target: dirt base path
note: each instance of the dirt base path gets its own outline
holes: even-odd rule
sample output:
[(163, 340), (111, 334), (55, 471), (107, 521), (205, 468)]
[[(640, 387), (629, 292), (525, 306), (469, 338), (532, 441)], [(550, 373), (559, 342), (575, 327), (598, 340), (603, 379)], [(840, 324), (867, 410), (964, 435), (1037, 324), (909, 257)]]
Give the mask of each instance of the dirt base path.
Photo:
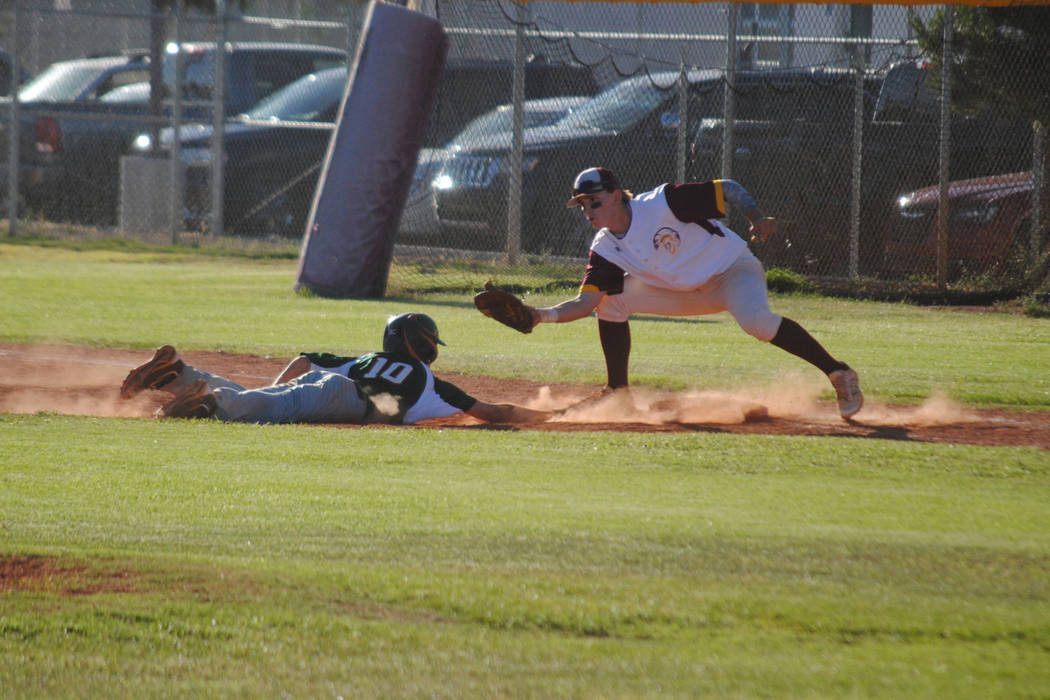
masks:
[[(613, 399), (567, 411), (561, 418), (543, 424), (524, 426), (488, 426), (464, 415), (424, 422), (420, 425), (571, 432), (578, 431), (667, 432), (672, 433), (705, 432), (830, 436), (983, 445), (1025, 445), (1050, 450), (1050, 412), (1024, 412), (974, 409), (957, 405), (946, 398), (933, 397), (920, 406), (884, 406), (870, 400), (852, 423), (840, 419), (832, 402), (816, 400), (826, 388), (821, 377), (785, 377), (776, 387), (725, 392), (662, 392), (634, 389), (630, 402)], [(149, 359), (151, 351), (85, 348), (77, 346), (0, 344), (0, 413), (27, 413), (44, 412), (105, 417), (149, 417), (169, 396), (162, 392), (147, 392), (129, 401), (121, 401), (117, 391), (128, 370)], [(492, 402), (510, 402), (542, 409), (565, 408), (594, 393), (598, 387), (459, 375), (440, 371), (436, 373), (477, 397)], [(251, 387), (268, 385), (290, 359), (211, 352), (185, 352), (184, 361)]]

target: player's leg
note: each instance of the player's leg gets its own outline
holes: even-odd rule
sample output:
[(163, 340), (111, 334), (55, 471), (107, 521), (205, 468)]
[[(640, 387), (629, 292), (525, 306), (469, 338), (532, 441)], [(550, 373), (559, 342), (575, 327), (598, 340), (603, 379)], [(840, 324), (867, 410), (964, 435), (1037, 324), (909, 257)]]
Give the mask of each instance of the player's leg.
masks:
[(149, 361), (131, 370), (124, 380), (120, 392), (121, 398), (128, 399), (145, 390), (161, 390), (174, 394), (180, 394), (197, 381), (204, 380), (211, 388), (226, 387), (244, 389), (240, 385), (225, 378), (202, 371), (184, 363), (173, 346), (165, 345), (157, 349)]
[(245, 387), (227, 378), (200, 369), (187, 364), (183, 368), (172, 382), (162, 389), (176, 394), (180, 393), (200, 379), (205, 382), (210, 389), (226, 388), (236, 391), (244, 391)]
[(631, 339), (628, 319), (632, 313), (648, 313), (671, 316), (687, 316), (714, 313), (725, 309), (712, 307), (706, 300), (691, 292), (678, 292), (654, 287), (628, 275), (624, 281), (624, 292), (616, 295), (606, 295), (597, 309), (599, 336), (607, 370), (607, 386), (615, 390), (629, 385), (628, 372)]
[(708, 300), (693, 292), (679, 292), (651, 286), (629, 275), (624, 278), (624, 290), (621, 294), (605, 296), (597, 309), (599, 336), (607, 370), (607, 386), (613, 390), (629, 386), (628, 371), (631, 340), (628, 318), (635, 313), (646, 313), (669, 316), (689, 316), (715, 313), (725, 309), (711, 304)]
[(770, 343), (814, 365), (827, 375), (836, 391), (840, 414), (848, 418), (860, 410), (863, 400), (856, 372), (845, 363), (833, 357), (813, 336), (794, 320), (770, 312), (764, 271), (760, 263), (752, 254), (742, 255), (726, 272), (719, 276), (711, 294), (724, 300), (726, 307), (741, 327), (752, 336)]
[(312, 371), (287, 384), (256, 389), (237, 391), (230, 388), (219, 388), (214, 390), (217, 406), (215, 416), (223, 420), (258, 423), (359, 423), (364, 418), (368, 404), (358, 390), (356, 383), (342, 375), (320, 371)]
[(628, 368), (631, 343), (629, 321), (611, 321), (598, 318), (599, 337), (607, 369), (607, 386), (613, 390), (629, 386)]

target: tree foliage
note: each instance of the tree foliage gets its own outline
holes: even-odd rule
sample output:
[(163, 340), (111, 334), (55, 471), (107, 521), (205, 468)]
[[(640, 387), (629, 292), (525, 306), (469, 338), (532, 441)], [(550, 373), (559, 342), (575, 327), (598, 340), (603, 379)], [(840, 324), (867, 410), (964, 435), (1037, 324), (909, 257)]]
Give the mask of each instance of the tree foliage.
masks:
[[(952, 39), (951, 94), (953, 108), (967, 113), (987, 109), (1000, 109), (1014, 116), (1028, 119), (1045, 134), (1050, 126), (1050, 92), (1047, 88), (1047, 77), (1050, 73), (1050, 6), (996, 7), (955, 6)], [(1037, 227), (1035, 258), (1025, 285), (1031, 288), (1050, 286), (1050, 241), (1050, 191), (1047, 181), (1049, 154), (1044, 146), (1041, 163), (1033, 163), (1033, 169), (1042, 173), (1043, 188), (1037, 193), (1041, 214)], [(939, 86), (943, 77), (944, 11), (940, 10), (926, 25), (916, 16), (912, 21), (920, 47), (931, 61), (933, 77)]]
[[(1046, 125), (1050, 123), (1050, 92), (1046, 87), (1046, 76), (1050, 74), (1050, 6), (999, 7), (955, 6), (952, 45), (953, 61), (951, 69), (953, 107), (965, 111), (974, 111), (995, 107)], [(920, 47), (930, 59), (935, 79), (939, 82), (943, 73), (943, 43), (944, 11), (940, 10), (926, 25), (916, 16), (912, 22)]]

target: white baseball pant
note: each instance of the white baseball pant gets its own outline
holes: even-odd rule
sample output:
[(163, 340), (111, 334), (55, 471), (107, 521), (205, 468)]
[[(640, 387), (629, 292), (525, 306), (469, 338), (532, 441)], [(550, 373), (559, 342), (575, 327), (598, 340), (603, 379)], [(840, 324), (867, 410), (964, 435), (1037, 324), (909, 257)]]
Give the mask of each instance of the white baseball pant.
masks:
[(685, 291), (673, 290), (650, 285), (630, 275), (625, 275), (623, 292), (616, 295), (606, 295), (597, 308), (598, 319), (615, 322), (625, 321), (633, 314), (642, 313), (666, 316), (690, 316), (707, 315), (728, 311), (743, 330), (757, 339), (768, 342), (775, 336), (783, 317), (770, 311), (768, 300), (765, 272), (760, 262), (749, 250), (744, 250), (728, 269), (714, 277), (697, 289)]
[(213, 392), (217, 404), (216, 417), (225, 421), (261, 423), (360, 423), (368, 411), (368, 402), (362, 398), (354, 381), (343, 375), (319, 370), (310, 371), (285, 384), (254, 389), (248, 389), (224, 377), (186, 365), (178, 377), (165, 389), (177, 393), (202, 378)]

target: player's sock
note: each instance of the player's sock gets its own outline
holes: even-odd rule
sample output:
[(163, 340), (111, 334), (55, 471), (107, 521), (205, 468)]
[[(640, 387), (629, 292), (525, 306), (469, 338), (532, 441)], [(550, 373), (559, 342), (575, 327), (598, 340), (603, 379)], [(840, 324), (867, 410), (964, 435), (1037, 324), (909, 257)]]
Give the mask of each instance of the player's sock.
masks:
[(605, 358), (607, 369), (608, 386), (615, 389), (628, 386), (628, 366), (631, 343), (630, 331), (628, 322), (612, 322), (599, 319), (598, 324), (600, 342)]
[(784, 316), (775, 336), (770, 342), (774, 345), (803, 359), (819, 368), (826, 374), (841, 369), (849, 369), (848, 365), (833, 358), (816, 339), (811, 336), (800, 324)]

